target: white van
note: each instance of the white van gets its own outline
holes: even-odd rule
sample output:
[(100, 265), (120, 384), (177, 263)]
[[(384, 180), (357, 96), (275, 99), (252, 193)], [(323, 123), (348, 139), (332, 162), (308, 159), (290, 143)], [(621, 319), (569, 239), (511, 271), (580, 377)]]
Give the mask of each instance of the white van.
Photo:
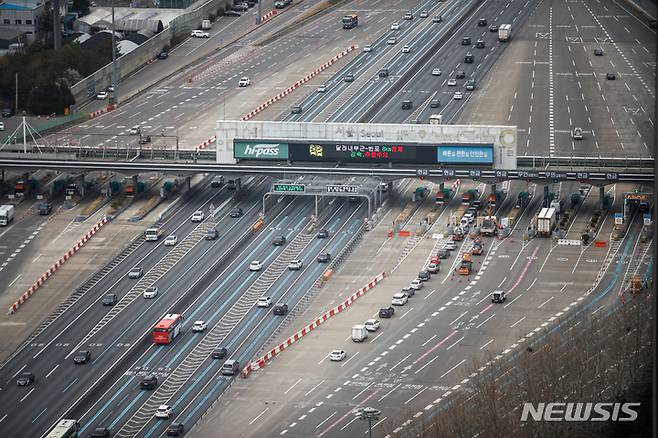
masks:
[(157, 241), (163, 232), (161, 228), (150, 228), (145, 231), (145, 240), (148, 241)]

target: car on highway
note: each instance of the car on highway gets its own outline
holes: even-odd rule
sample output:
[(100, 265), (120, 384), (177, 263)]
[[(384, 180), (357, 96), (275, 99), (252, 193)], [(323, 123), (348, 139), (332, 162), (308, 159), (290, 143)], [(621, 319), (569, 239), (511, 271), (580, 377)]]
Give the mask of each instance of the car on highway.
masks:
[(0, 121), (0, 131), (4, 131), (5, 130), (5, 126), (4, 122)]
[(458, 91), (454, 93), (453, 98), (455, 100), (462, 100), (463, 98), (463, 93), (459, 91)]
[(99, 100), (103, 100), (107, 99), (109, 95), (108, 92), (104, 91), (102, 91), (98, 93), (96, 97)]
[(183, 435), (184, 431), (184, 424), (182, 423), (173, 423), (168, 426), (166, 435), (169, 436), (179, 436)]
[(157, 57), (159, 60), (163, 60), (168, 58), (168, 52), (164, 51), (161, 51), (157, 56)]
[(583, 132), (582, 128), (578, 127), (575, 127), (572, 132), (572, 138), (575, 140), (582, 140), (583, 138)]
[(237, 218), (242, 216), (243, 215), (243, 211), (242, 208), (238, 207), (237, 207), (235, 208), (234, 208), (230, 211), (229, 216), (232, 218)]
[(434, 76), (441, 76), (442, 72), (443, 71), (439, 68), (434, 68), (431, 74)]
[(401, 292), (408, 296), (409, 298), (414, 296), (415, 294), (416, 289), (412, 286), (410, 285), (409, 285), (402, 287)]
[(597, 56), (603, 56), (604, 52), (602, 48), (595, 48), (594, 51), (594, 55)]
[(84, 364), (91, 360), (91, 355), (90, 351), (84, 350), (80, 350), (82, 351), (79, 351), (74, 355), (73, 360), (75, 364)]
[[(440, 259), (447, 259), (450, 255), (450, 253), (448, 249), (444, 248), (437, 250), (437, 257)], [(454, 242), (453, 243), (454, 245)]]
[(164, 246), (175, 246), (177, 243), (177, 236), (173, 235), (170, 235), (166, 237), (164, 241)]
[(364, 51), (362, 52), (371, 52), (372, 50), (372, 45), (370, 44), (368, 44), (364, 46), (362, 50)]
[(93, 438), (110, 438), (111, 436), (111, 430), (105, 427), (99, 427), (95, 428), (90, 436)]
[(4, 118), (8, 118), (13, 116), (14, 114), (14, 110), (11, 108), (2, 108), (4, 109), (0, 110), (0, 115)]
[(474, 255), (481, 255), (483, 252), (483, 245), (480, 243), (477, 242), (473, 244), (473, 246), (470, 252)]
[(318, 232), (316, 236), (316, 237), (321, 239), (328, 238), (329, 236), (329, 231), (325, 229), (323, 229), (319, 231)]
[(427, 271), (431, 273), (438, 273), (440, 269), (440, 265), (438, 263), (430, 262), (427, 266)]
[(401, 109), (406, 110), (410, 110), (413, 108), (413, 104), (412, 101), (408, 100), (403, 100), (401, 105)]
[(267, 308), (271, 307), (272, 301), (271, 297), (267, 296), (263, 296), (257, 299), (256, 307)]
[(343, 350), (333, 350), (329, 355), (330, 362), (331, 361), (342, 361), (346, 356), (346, 352)]
[(400, 29), (400, 25), (399, 22), (393, 22), (391, 25), (390, 29), (393, 30), (398, 30)]
[(390, 45), (395, 45), (397, 42), (397, 37), (393, 36), (392, 35), (389, 39), (388, 37), (387, 44)]
[(131, 279), (136, 279), (140, 278), (143, 274), (143, 268), (139, 267), (140, 266), (135, 266), (129, 271), (128, 276)]
[(397, 306), (403, 306), (408, 302), (408, 298), (407, 294), (403, 293), (398, 293), (394, 294), (392, 299), (391, 304)]
[(394, 315), (394, 311), (395, 311), (393, 307), (390, 306), (385, 308), (380, 308), (380, 309), (378, 314), (380, 318), (390, 318)]
[(450, 86), (456, 86), (457, 84), (457, 83), (456, 79), (452, 78), (451, 78), (447, 81), (447, 85)]
[(418, 280), (423, 281), (421, 282), (429, 281), (431, 278), (431, 273), (427, 270), (423, 270), (419, 272), (418, 276)]
[(195, 321), (192, 327), (192, 332), (204, 332), (207, 328), (207, 324), (205, 321), (201, 320), (196, 320), (198, 321)]
[(291, 114), (301, 114), (302, 112), (302, 107), (300, 106), (293, 106), (291, 109)]
[(157, 377), (153, 375), (148, 375), (143, 377), (140, 383), (140, 389), (145, 390), (151, 390), (156, 389), (158, 382)]
[(473, 207), (476, 209), (480, 209), (482, 206), (482, 202), (479, 200), (474, 200), (472, 206)]
[(144, 290), (143, 294), (143, 298), (147, 299), (151, 299), (155, 298), (158, 294), (159, 291), (157, 286), (149, 286)]
[(155, 418), (162, 419), (169, 419), (173, 414), (173, 410), (171, 406), (167, 405), (160, 405), (157, 409), (155, 413)]
[(436, 16), (434, 16), (432, 20), (434, 24), (435, 23), (439, 23), (442, 22), (442, 16), (440, 15)]
[[(444, 248), (445, 249), (451, 251), (456, 249), (456, 245), (455, 241), (451, 240), (449, 240), (445, 243)], [(443, 258), (442, 256), (441, 258)]]
[(430, 108), (436, 108), (440, 107), (440, 100), (435, 98), (430, 101)]
[(288, 269), (291, 270), (298, 270), (302, 269), (303, 265), (303, 261), (298, 259), (296, 260), (292, 260), (288, 265)]
[(412, 280), (409, 286), (416, 290), (418, 290), (422, 289), (424, 285), (422, 280), (418, 278), (415, 278), (417, 279)]
[(389, 73), (389, 72), (388, 68), (381, 68), (378, 73), (378, 76), (381, 77), (388, 77)]
[(211, 35), (207, 32), (202, 31), (204, 30), (192, 30), (191, 35), (191, 37), (196, 38), (209, 38), (210, 36)]
[(262, 268), (262, 264), (259, 260), (255, 260), (251, 262), (249, 266), (249, 271), (254, 271), (252, 272), (260, 271)]
[(215, 229), (211, 229), (207, 231), (204, 238), (206, 239), (204, 240), (214, 240), (218, 238), (219, 236), (219, 232)]
[(205, 215), (203, 211), (199, 210), (195, 212), (194, 212), (191, 218), (191, 221), (194, 222), (202, 222), (204, 219)]
[(222, 375), (232, 376), (238, 373), (240, 368), (239, 367), (239, 361), (232, 359), (230, 359), (225, 362), (222, 366), (222, 367), (221, 371)]
[(134, 126), (129, 129), (129, 134), (132, 135), (139, 135), (141, 132), (141, 127), (138, 125)]
[(375, 332), (379, 330), (380, 326), (380, 324), (379, 320), (375, 319), (368, 319), (364, 324), (365, 327), (367, 331), (371, 332)]
[(487, 25), (487, 19), (485, 18), (480, 18), (478, 21), (478, 26), (481, 27), (486, 27)]
[(250, 85), (251, 85), (251, 80), (247, 77), (241, 77), (238, 83), (238, 86), (241, 87), (246, 87)]
[(406, 20), (412, 20), (413, 18), (413, 14), (410, 10), (410, 12), (408, 12), (404, 15), (403, 19)]
[(318, 93), (325, 93), (327, 89), (326, 85), (322, 84), (324, 85), (320, 85), (317, 90)]
[(401, 52), (404, 53), (410, 53), (411, 51), (411, 47), (408, 45), (404, 45)]
[(115, 293), (111, 293), (105, 295), (102, 300), (102, 305), (105, 306), (112, 306), (118, 302), (118, 299), (116, 294)]
[(217, 347), (212, 351), (211, 356), (212, 359), (222, 359), (226, 357), (227, 355), (227, 349), (224, 347)]
[(469, 52), (465, 54), (464, 62), (468, 64), (469, 63), (473, 63), (474, 61), (474, 55)]
[(278, 303), (274, 306), (273, 311), (273, 315), (282, 316), (286, 315), (288, 311), (288, 305), (283, 303)]
[(478, 39), (476, 42), (476, 48), (485, 48), (485, 41), (481, 39)]
[(491, 24), (489, 27), (489, 31), (492, 32), (497, 32), (498, 30), (498, 26), (495, 24)]
[(274, 238), (272, 242), (274, 246), (283, 246), (286, 242), (286, 237), (283, 235), (279, 235)]
[(348, 74), (344, 76), (344, 82), (353, 82), (354, 80), (354, 75), (352, 73), (348, 73)]
[(318, 255), (317, 259), (316, 259), (318, 263), (327, 263), (331, 260), (331, 256), (330, 253), (322, 253)]
[(419, 16), (421, 17), (419, 18), (427, 18), (429, 16), (429, 12), (426, 10), (422, 10)]
[(471, 43), (471, 38), (469, 36), (465, 36), (462, 38), (461, 45), (470, 45)]
[(29, 386), (33, 384), (35, 380), (34, 374), (31, 372), (22, 372), (18, 377), (16, 381), (17, 386)]
[(491, 293), (491, 301), (494, 303), (501, 303), (505, 301), (506, 299), (506, 292), (502, 290), (496, 290)]
[(115, 88), (113, 84), (111, 84), (107, 86), (106, 91), (109, 92), (114, 92), (115, 90)]
[(455, 79), (464, 79), (466, 74), (465, 73), (464, 71), (458, 71), (455, 76)]
[(611, 72), (607, 72), (609, 73), (606, 73), (606, 79), (609, 80), (616, 80), (616, 76), (615, 73)]

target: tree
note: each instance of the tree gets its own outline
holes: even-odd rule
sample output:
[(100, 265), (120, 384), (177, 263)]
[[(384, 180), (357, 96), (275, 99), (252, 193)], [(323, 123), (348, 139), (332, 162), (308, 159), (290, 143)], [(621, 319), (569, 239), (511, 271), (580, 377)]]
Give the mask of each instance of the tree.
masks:
[(82, 16), (89, 14), (91, 4), (89, 0), (73, 0), (71, 10), (77, 12)]

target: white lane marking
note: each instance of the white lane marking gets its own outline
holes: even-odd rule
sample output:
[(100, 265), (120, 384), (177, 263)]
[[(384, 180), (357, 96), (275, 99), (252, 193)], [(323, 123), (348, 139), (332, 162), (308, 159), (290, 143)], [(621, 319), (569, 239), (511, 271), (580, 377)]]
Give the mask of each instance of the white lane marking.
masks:
[(257, 416), (248, 424), (251, 425), (255, 422), (264, 414), (269, 410), (269, 406), (268, 408), (266, 408)]
[(354, 355), (350, 356), (347, 361), (345, 361), (342, 365), (341, 363), (341, 367), (344, 367), (346, 365), (354, 358), (359, 354), (358, 350)]
[(443, 374), (442, 373), (441, 378), (443, 378), (452, 371), (461, 365), (467, 360), (464, 359), (457, 364), (451, 368)]
[(486, 343), (481, 347), (480, 346), (480, 350), (484, 349), (485, 348), (494, 341), (493, 337), (491, 340)]
[(297, 381), (284, 392), (284, 395), (288, 393), (291, 390), (298, 384), (302, 381), (302, 378), (299, 378)]
[(510, 326), (510, 328), (513, 328), (514, 327), (521, 322), (526, 319), (526, 316), (523, 316), (523, 317)]
[[(318, 388), (321, 384), (325, 382), (324, 378), (321, 382), (320, 382), (314, 387), (305, 394), (306, 397)], [(304, 419), (302, 418), (298, 419), (300, 420)]]
[(415, 372), (414, 374), (418, 374), (420, 372), (425, 368), (428, 366), (437, 359), (438, 359), (439, 356), (438, 355), (429, 361)]

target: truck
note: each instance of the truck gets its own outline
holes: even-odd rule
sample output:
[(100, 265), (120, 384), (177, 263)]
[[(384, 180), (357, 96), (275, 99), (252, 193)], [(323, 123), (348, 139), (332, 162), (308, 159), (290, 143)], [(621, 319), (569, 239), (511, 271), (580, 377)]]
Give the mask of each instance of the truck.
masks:
[(16, 197), (21, 197), (25, 196), (26, 190), (26, 182), (23, 180), (17, 180), (14, 185), (14, 193)]
[(148, 228), (145, 232), (145, 240), (148, 241), (157, 241), (162, 234), (163, 234), (163, 230), (161, 228), (157, 227), (152, 227), (154, 228)]
[(454, 193), (451, 188), (445, 188), (441, 191), (436, 192), (435, 200), (435, 204), (440, 205), (444, 205), (446, 201), (448, 201), (454, 194)]
[(442, 123), (442, 115), (440, 114), (433, 114), (429, 116), (429, 121), (427, 122), (431, 125), (441, 125)]
[(497, 231), (498, 226), (497, 217), (495, 216), (484, 216), (481, 221), (480, 230), (481, 234), (485, 236), (495, 236)]
[(545, 207), (540, 210), (540, 212), (537, 218), (537, 234), (540, 236), (549, 237), (551, 234), (555, 226), (557, 213), (554, 208), (549, 207)]
[(12, 221), (14, 217), (15, 209), (14, 205), (9, 204), (5, 205), (0, 205), (0, 226), (7, 226)]
[(352, 328), (352, 340), (355, 342), (361, 342), (368, 338), (368, 332), (365, 325), (361, 324), (357, 324), (359, 325), (354, 325)]
[(201, 27), (202, 30), (210, 30), (212, 26), (211, 21), (207, 19), (203, 19), (205, 20), (202, 20)]
[(476, 189), (471, 189), (463, 193), (462, 198), (462, 205), (466, 205), (469, 206), (478, 198), (479, 194), (478, 190)]
[(357, 27), (358, 23), (358, 15), (355, 13), (345, 15), (342, 19), (342, 25), (343, 29), (351, 29)]
[(560, 214), (562, 210), (562, 201), (558, 198), (554, 198), (550, 203), (549, 207), (552, 208), (554, 208), (557, 214)]
[(511, 36), (511, 24), (501, 24), (498, 28), (498, 40), (502, 42), (506, 42), (510, 40)]

